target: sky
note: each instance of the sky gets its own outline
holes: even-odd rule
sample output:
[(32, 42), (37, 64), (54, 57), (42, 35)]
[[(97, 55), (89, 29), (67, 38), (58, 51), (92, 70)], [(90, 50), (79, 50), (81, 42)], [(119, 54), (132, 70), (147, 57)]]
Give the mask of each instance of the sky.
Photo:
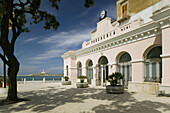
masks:
[[(59, 10), (57, 11), (53, 8), (50, 6), (50, 2), (47, 1), (49, 0), (42, 0), (41, 7), (41, 9), (45, 10), (50, 13), (56, 16), (57, 20), (59, 21), (60, 25), (57, 31), (52, 30), (54, 29), (44, 31), (44, 27), (43, 29), (44, 23), (42, 22), (38, 24), (28, 25), (27, 26), (31, 32), (21, 34), (18, 39), (15, 46), (15, 55), (18, 59), (20, 63), (20, 70), (18, 74), (21, 75), (26, 75), (36, 73), (41, 73), (44, 68), (46, 73), (57, 74), (63, 74), (63, 60), (61, 57), (61, 55), (68, 51), (72, 50), (75, 51), (81, 49), (82, 45), (83, 42), (91, 39), (91, 32), (95, 30), (97, 26), (97, 22), (99, 22), (99, 16), (102, 10), (106, 10), (107, 12), (107, 16), (114, 20), (116, 19), (116, 5), (115, 0), (95, 0), (95, 3), (94, 8), (88, 8), (88, 9), (84, 7), (84, 0), (62, 0), (59, 4)], [(2, 69), (3, 64), (1, 60), (0, 61), (0, 75), (4, 74), (3, 73), (3, 67)]]

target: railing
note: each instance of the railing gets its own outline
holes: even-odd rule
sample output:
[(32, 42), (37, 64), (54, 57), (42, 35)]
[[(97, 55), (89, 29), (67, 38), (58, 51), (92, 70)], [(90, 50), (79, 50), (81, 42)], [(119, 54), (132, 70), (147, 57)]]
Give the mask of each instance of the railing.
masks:
[(47, 78), (43, 77), (45, 78), (30, 78), (32, 79), (28, 78), (25, 78), (17, 79), (17, 82), (23, 84), (21, 83), (25, 84), (31, 82), (41, 82), (45, 83), (50, 82), (60, 82), (61, 80), (57, 78)]
[(161, 83), (161, 77), (144, 77), (144, 82), (150, 82)]

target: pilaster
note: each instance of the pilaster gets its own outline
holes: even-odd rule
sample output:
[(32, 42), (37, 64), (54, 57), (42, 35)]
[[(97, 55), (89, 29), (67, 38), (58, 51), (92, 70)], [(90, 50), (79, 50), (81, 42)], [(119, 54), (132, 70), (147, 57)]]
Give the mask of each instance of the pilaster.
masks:
[(162, 85), (169, 86), (170, 86), (170, 81), (169, 83), (170, 79), (170, 43), (169, 45), (170, 41), (170, 26), (166, 26), (168, 27), (162, 27), (162, 56), (161, 54), (162, 60)]

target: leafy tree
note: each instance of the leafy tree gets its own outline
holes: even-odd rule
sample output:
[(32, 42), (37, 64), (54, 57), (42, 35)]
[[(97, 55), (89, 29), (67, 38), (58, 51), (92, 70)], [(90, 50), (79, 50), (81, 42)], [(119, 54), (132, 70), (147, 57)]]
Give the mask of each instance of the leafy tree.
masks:
[[(44, 21), (45, 22), (44, 29), (48, 30), (52, 28), (56, 31), (59, 26), (59, 23), (54, 15), (52, 15), (46, 11), (40, 9), (40, 6), (42, 1), (40, 0), (0, 0), (0, 46), (6, 56), (6, 59), (0, 52), (0, 57), (8, 66), (9, 87), (8, 91), (8, 95), (6, 101), (7, 103), (16, 102), (19, 100), (17, 96), (17, 86), (16, 77), (19, 70), (20, 64), (18, 60), (14, 54), (14, 50), (16, 41), (20, 35), (24, 32), (29, 32), (29, 28), (24, 25), (28, 24), (32, 25), (34, 22), (34, 24), (38, 24), (39, 22)], [(62, 0), (48, 0), (51, 2), (51, 6), (57, 10), (59, 9), (58, 3)], [(95, 6), (94, 5), (94, 0), (85, 0), (85, 4), (83, 5), (87, 8)], [(27, 18), (26, 17), (27, 15), (31, 15), (32, 22), (28, 22)], [(9, 27), (11, 28), (12, 32), (12, 37), (9, 37)]]

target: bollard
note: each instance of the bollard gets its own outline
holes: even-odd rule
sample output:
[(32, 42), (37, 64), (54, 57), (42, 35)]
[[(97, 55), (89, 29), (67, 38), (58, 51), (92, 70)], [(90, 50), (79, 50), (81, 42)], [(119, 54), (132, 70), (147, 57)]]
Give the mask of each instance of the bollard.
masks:
[(54, 83), (54, 79), (53, 77), (53, 81)]
[(43, 78), (43, 83), (45, 83), (45, 78)]
[(32, 81), (34, 81), (34, 78), (32, 78)]
[(24, 78), (24, 84), (26, 84), (26, 78)]

